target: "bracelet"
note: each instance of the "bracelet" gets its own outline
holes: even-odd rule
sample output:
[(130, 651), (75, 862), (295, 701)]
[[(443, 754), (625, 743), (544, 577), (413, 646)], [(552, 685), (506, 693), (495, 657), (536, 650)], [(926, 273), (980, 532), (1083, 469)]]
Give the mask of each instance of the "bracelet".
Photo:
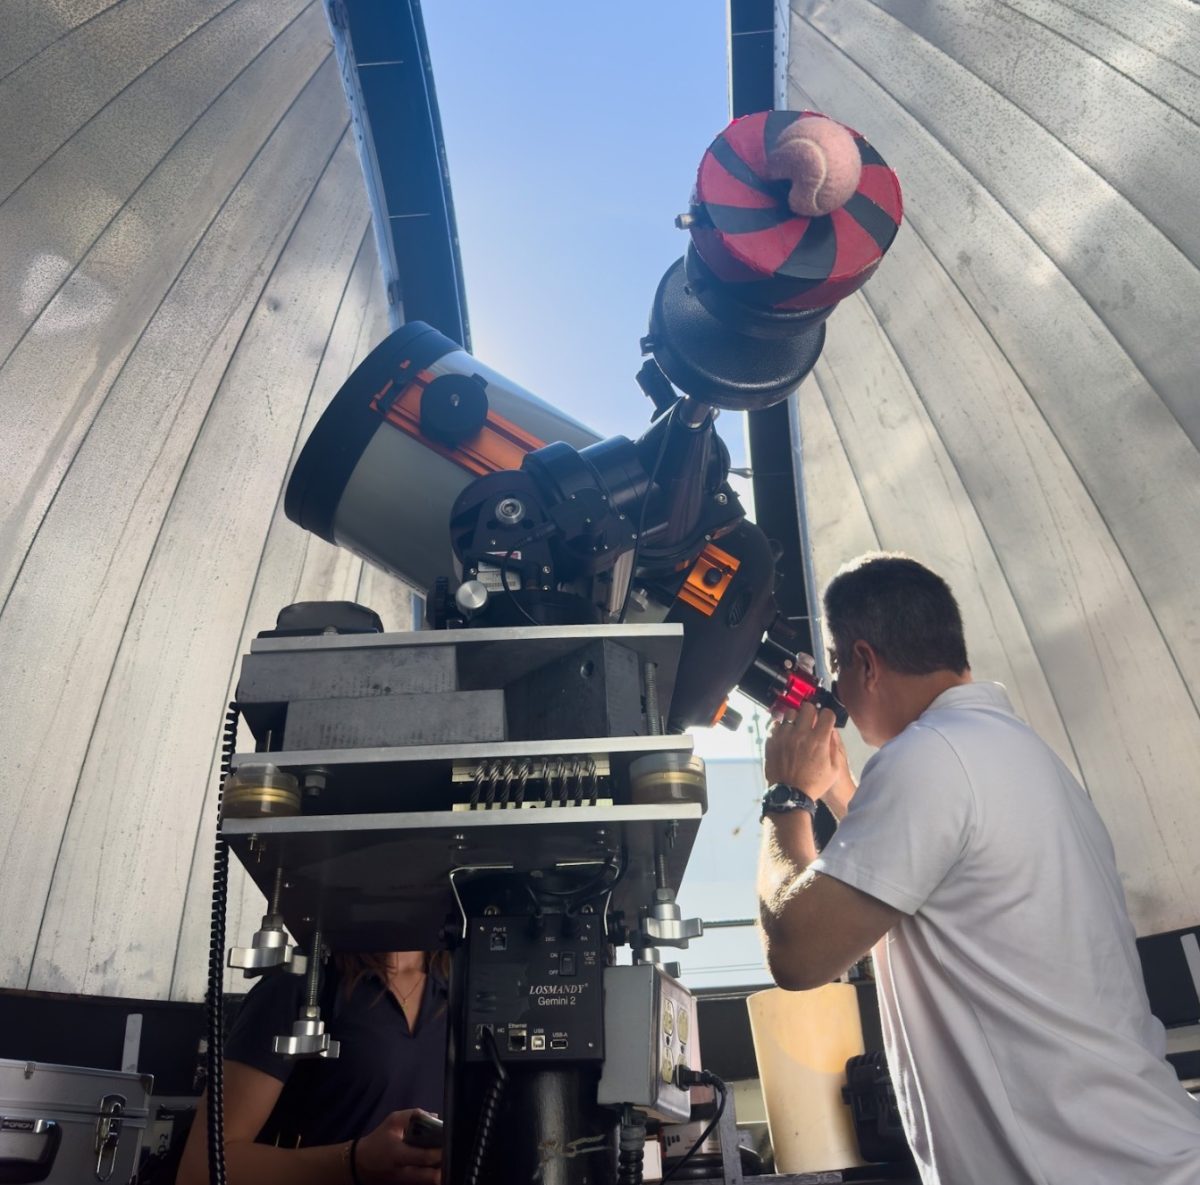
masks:
[(347, 1147), (347, 1154), (346, 1158), (350, 1170), (350, 1174), (352, 1185), (363, 1185), (357, 1171), (356, 1158), (356, 1152), (360, 1137), (355, 1137)]

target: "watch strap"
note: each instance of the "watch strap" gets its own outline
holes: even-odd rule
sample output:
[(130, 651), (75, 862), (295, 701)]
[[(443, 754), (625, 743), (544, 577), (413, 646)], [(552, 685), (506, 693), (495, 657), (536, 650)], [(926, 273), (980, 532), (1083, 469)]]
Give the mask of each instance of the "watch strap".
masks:
[(815, 818), (818, 802), (798, 788), (780, 783), (769, 786), (763, 797), (760, 819), (769, 814), (777, 814), (788, 813), (795, 810), (802, 810)]

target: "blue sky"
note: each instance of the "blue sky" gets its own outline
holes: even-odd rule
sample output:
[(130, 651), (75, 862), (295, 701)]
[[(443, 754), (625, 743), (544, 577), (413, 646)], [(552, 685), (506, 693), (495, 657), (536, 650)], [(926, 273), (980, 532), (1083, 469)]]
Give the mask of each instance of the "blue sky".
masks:
[[(450, 168), (475, 354), (483, 361), (603, 434), (639, 435), (649, 421), (650, 405), (634, 381), (652, 297), (662, 273), (686, 249), (686, 235), (672, 225), (675, 215), (686, 209), (697, 167), (707, 145), (728, 121), (727, 36), (724, 0), (609, 0), (601, 5), (543, 0), (426, 0), (423, 8)], [(740, 465), (743, 453), (741, 416), (725, 412), (721, 431)]]
[[(481, 360), (604, 435), (637, 436), (649, 422), (651, 406), (634, 380), (653, 294), (664, 271), (686, 249), (687, 236), (674, 227), (674, 216), (686, 209), (701, 155), (729, 120), (725, 0), (616, 0), (590, 5), (577, 0), (425, 0), (423, 7), (451, 176), (474, 351)], [(752, 914), (762, 719), (753, 720), (754, 705), (736, 696), (748, 720), (740, 731), (694, 729), (697, 752), (710, 760), (711, 802), (708, 834), (726, 850), (725, 871), (743, 890), (731, 896), (729, 882), (712, 883), (700, 859), (685, 877), (682, 906), (710, 918)], [(682, 955), (690, 982), (707, 986), (765, 979), (757, 937), (752, 929), (720, 930)], [(718, 423), (736, 464), (744, 464), (743, 416), (725, 411)]]

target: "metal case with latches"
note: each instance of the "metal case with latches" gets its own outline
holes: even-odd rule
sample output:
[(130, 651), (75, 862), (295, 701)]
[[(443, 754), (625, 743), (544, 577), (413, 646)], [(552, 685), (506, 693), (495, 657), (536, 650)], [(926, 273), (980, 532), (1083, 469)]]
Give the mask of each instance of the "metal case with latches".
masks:
[(45, 1182), (49, 1185), (85, 1185), (92, 1181), (126, 1185), (133, 1179), (146, 1124), (153, 1079), (148, 1075), (0, 1059), (0, 1181)]

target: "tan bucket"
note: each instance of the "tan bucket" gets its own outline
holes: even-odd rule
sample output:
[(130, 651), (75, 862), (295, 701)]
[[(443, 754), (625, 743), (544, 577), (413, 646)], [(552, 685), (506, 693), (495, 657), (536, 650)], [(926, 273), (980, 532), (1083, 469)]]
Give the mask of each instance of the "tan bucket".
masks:
[(841, 1098), (847, 1059), (865, 1052), (856, 991), (852, 985), (833, 983), (811, 991), (791, 992), (776, 988), (752, 994), (747, 1001), (777, 1173), (818, 1172), (862, 1165), (855, 1139), (850, 1109)]

